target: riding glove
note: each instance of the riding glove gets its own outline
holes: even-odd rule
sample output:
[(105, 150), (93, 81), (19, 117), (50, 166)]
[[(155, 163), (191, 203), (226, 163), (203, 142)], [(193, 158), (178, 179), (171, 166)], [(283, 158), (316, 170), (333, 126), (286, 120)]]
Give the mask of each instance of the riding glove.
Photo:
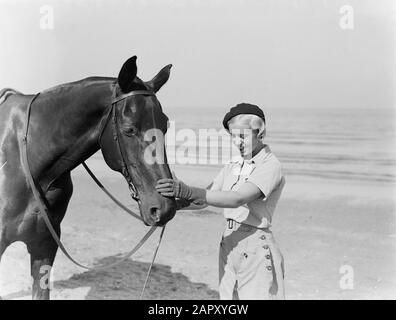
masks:
[(201, 205), (206, 203), (206, 190), (202, 188), (199, 188), (186, 185), (185, 183), (180, 180), (173, 179), (173, 183), (174, 197), (190, 201), (196, 205)]

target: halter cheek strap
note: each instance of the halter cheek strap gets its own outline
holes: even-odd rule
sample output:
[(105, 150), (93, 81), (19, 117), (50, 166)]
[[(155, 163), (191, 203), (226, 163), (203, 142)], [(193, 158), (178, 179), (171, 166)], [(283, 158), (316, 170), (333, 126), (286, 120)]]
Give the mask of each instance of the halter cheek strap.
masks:
[(101, 142), (101, 138), (106, 127), (111, 119), (112, 130), (113, 140), (115, 141), (119, 155), (122, 161), (121, 166), (121, 171), (128, 183), (128, 186), (131, 193), (131, 197), (138, 202), (140, 201), (137, 189), (133, 183), (132, 176), (129, 172), (127, 162), (125, 161), (125, 157), (123, 147), (120, 142), (119, 135), (119, 130), (117, 122), (117, 111), (118, 111), (116, 107), (118, 102), (122, 101), (129, 97), (138, 95), (155, 96), (154, 92), (146, 90), (136, 90), (116, 97), (112, 100), (111, 105), (106, 111), (106, 116), (102, 119), (105, 119), (100, 125), (98, 140), (100, 146), (102, 147)]

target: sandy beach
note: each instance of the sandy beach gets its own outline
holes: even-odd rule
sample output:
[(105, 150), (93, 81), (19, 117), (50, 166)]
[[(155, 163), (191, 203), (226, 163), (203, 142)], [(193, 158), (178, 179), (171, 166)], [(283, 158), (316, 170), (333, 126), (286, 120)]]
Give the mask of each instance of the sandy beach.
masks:
[[(396, 299), (395, 185), (390, 183), (340, 180), (288, 175), (287, 183), (275, 214), (272, 229), (285, 258), (286, 268), (286, 299)], [(144, 295), (144, 299), (218, 299), (217, 284), (217, 262), (218, 246), (225, 223), (220, 209), (209, 207), (200, 211), (179, 211), (175, 217), (167, 226), (159, 253)], [(148, 228), (117, 208), (94, 183), (81, 166), (73, 170), (74, 193), (66, 216), (62, 224), (62, 240), (70, 252), (78, 261), (92, 266), (117, 261), (140, 240)], [(158, 229), (154, 235), (132, 258), (109, 270), (98, 272), (87, 271), (75, 266), (59, 251), (54, 265), (52, 299), (138, 299), (159, 235)], [(0, 294), (3, 299), (30, 299), (29, 257), (23, 243), (14, 243), (4, 254), (0, 270)], [(131, 208), (135, 208), (122, 177), (108, 168), (99, 157), (89, 159), (88, 163), (106, 187)], [(173, 165), (171, 169), (184, 181), (199, 186), (206, 186), (218, 171), (218, 167)], [(353, 288), (345, 289), (340, 284), (345, 268), (353, 271)]]
[[(235, 156), (247, 155), (258, 146), (256, 138), (261, 139), (281, 163), (286, 183), (274, 213), (271, 229), (285, 261), (285, 294), (287, 300), (396, 300), (396, 68), (395, 23), (396, 1), (224, 0), (209, 1), (157, 0), (90, 0), (0, 0), (0, 220), (3, 243), (17, 235), (31, 237), (29, 226), (40, 228), (40, 224), (31, 224), (20, 211), (34, 209), (33, 199), (19, 181), (30, 169), (37, 185), (60, 177), (73, 164), (100, 148), (112, 158), (136, 169), (140, 175), (148, 175), (152, 168), (142, 167), (136, 157), (159, 156), (166, 150), (166, 161), (179, 179), (192, 186), (207, 187), (225, 164)], [(61, 240), (72, 257), (80, 263), (92, 267), (122, 262), (115, 267), (100, 271), (90, 271), (75, 265), (59, 249), (52, 269), (51, 300), (138, 300), (160, 236), (161, 228), (129, 259), (120, 261), (151, 229), (121, 210), (96, 184), (81, 165), (72, 171), (74, 192), (61, 227)], [(196, 300), (218, 300), (218, 260), (219, 246), (226, 223), (221, 209), (210, 206), (200, 210), (180, 210), (167, 225), (143, 298), (151, 300)], [(18, 241), (7, 248), (0, 263), (0, 300), (31, 300), (30, 257), (24, 244)], [(108, 168), (99, 150), (86, 162), (105, 187), (129, 208), (139, 214), (136, 202), (132, 199), (124, 177)], [(277, 165), (274, 161), (262, 168), (275, 180)], [(246, 250), (240, 269), (249, 270), (251, 255)], [(269, 245), (265, 263), (274, 262), (274, 250)], [(247, 171), (245, 167), (231, 188), (237, 189)], [(237, 117), (236, 113), (260, 117)], [(267, 196), (271, 193), (261, 186)]]

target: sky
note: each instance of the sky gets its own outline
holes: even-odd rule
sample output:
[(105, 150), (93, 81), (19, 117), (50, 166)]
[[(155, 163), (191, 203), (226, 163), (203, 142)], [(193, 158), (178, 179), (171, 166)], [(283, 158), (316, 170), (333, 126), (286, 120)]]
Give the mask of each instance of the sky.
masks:
[[(12, 87), (26, 93), (34, 93), (58, 84), (77, 80), (90, 76), (117, 76), (124, 61), (135, 54), (138, 58), (138, 77), (149, 81), (164, 65), (173, 64), (170, 80), (159, 93), (161, 104), (179, 107), (228, 107), (243, 101), (274, 108), (394, 108), (396, 104), (396, 0), (232, 0), (79, 0), (46, 0), (0, 0), (0, 87)], [(49, 5), (53, 13), (52, 24), (48, 19), (48, 11), (42, 9)]]

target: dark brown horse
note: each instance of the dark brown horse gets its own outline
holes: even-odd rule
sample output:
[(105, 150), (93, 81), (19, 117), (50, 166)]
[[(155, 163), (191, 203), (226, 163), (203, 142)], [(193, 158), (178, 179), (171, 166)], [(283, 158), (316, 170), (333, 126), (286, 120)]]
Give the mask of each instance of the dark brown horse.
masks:
[[(109, 108), (116, 99), (137, 90), (143, 90), (155, 93), (165, 84), (169, 77), (171, 65), (166, 66), (150, 81), (144, 82), (137, 77), (136, 56), (125, 61), (117, 78), (94, 77), (71, 83), (61, 85), (44, 91), (36, 98), (31, 106), (27, 144), (28, 163), (35, 183), (43, 191), (49, 211), (49, 218), (59, 237), (61, 230), (60, 225), (66, 211), (73, 189), (70, 171), (96, 152), (101, 149), (107, 164), (114, 170), (121, 172), (129, 184), (133, 184), (139, 197), (140, 214), (146, 225), (163, 225), (176, 214), (175, 199), (163, 197), (155, 191), (156, 181), (161, 178), (172, 177), (165, 158), (165, 162), (146, 161), (147, 149), (153, 142), (146, 139), (146, 133), (150, 131), (150, 137), (157, 140), (157, 148), (167, 127), (167, 119), (155, 94), (127, 96), (115, 104), (115, 118), (109, 117)], [(25, 243), (31, 258), (31, 274), (33, 278), (32, 295), (34, 299), (49, 299), (49, 288), (40, 288), (40, 279), (44, 276), (40, 272), (41, 266), (52, 266), (58, 247), (40, 215), (40, 211), (27, 179), (27, 172), (22, 160), (23, 137), (27, 108), (33, 96), (21, 94), (15, 91), (5, 89), (0, 92), (0, 259), (6, 248), (15, 241), (21, 241)], [(119, 132), (115, 138), (113, 124)], [(160, 145), (163, 151), (166, 146)]]

